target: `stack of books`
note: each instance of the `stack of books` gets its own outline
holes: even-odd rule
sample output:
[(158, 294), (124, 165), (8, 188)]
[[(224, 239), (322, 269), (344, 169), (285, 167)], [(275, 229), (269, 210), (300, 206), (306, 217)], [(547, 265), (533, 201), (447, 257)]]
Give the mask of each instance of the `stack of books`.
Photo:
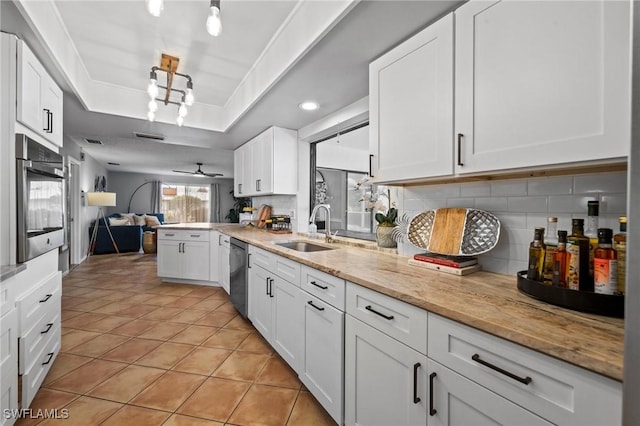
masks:
[(409, 264), (420, 267), (439, 271), (457, 275), (465, 275), (480, 270), (481, 267), (478, 263), (477, 257), (467, 256), (458, 256), (442, 255), (428, 252), (414, 255), (413, 259), (409, 259)]

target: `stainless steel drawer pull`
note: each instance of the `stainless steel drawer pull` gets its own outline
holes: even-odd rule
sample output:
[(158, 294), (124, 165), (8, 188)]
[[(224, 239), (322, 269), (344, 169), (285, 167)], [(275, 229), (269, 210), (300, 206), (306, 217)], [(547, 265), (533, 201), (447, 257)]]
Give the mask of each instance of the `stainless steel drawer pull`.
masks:
[(47, 327), (44, 331), (41, 331), (41, 334), (45, 334), (49, 332), (53, 325), (53, 323), (49, 323), (48, 322)]
[(429, 377), (429, 415), (433, 417), (436, 413), (437, 415), (437, 410), (433, 408), (434, 404), (433, 402), (434, 396), (434, 379), (437, 375), (437, 373), (433, 372), (432, 372)]
[(472, 360), (504, 375), (526, 385), (530, 384), (532, 382), (532, 378), (528, 376), (524, 378), (518, 376), (501, 368), (481, 359), (479, 354), (475, 354), (472, 356)]
[(307, 303), (314, 308), (320, 311), (324, 311), (325, 309), (324, 307), (320, 307), (314, 304), (313, 301), (308, 301)]
[(274, 297), (273, 292), (273, 284), (274, 280), (271, 278), (269, 278), (269, 295), (272, 299)]
[(323, 286), (316, 283), (316, 281), (311, 281), (310, 284), (315, 286), (319, 288), (324, 290), (328, 289), (328, 286)]
[(42, 363), (42, 365), (46, 365), (50, 363), (53, 357), (54, 353), (53, 351), (52, 353), (48, 353), (48, 357), (47, 361)]
[(202, 236), (199, 234), (191, 234), (190, 237), (195, 238), (199, 238)]
[(388, 320), (390, 320), (394, 319), (394, 316), (392, 315), (386, 315), (373, 309), (371, 305), (368, 305), (364, 308), (367, 310), (384, 318)]
[(173, 233), (165, 233), (167, 234), (163, 234), (167, 237), (172, 237), (176, 235)]
[(461, 151), (462, 147), (462, 139), (464, 135), (462, 133), (458, 133), (457, 138), (457, 149), (458, 147), (457, 154), (457, 165), (460, 166), (464, 166), (464, 164), (462, 161), (462, 155)]
[(44, 303), (48, 301), (52, 296), (52, 294), (47, 294), (43, 299), (38, 302), (40, 303)]
[(413, 369), (413, 404), (417, 404), (422, 400), (418, 397), (417, 392), (418, 371), (418, 370), (421, 365), (420, 363), (415, 363)]

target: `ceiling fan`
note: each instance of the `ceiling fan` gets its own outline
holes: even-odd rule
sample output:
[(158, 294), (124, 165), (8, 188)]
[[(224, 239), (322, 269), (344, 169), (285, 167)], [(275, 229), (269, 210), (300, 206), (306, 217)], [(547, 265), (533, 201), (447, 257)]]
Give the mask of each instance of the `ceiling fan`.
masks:
[(199, 162), (195, 164), (197, 164), (198, 168), (197, 170), (192, 172), (188, 171), (172, 170), (173, 172), (189, 174), (206, 177), (211, 177), (224, 176), (220, 173), (207, 173), (201, 170), (201, 166), (204, 164)]

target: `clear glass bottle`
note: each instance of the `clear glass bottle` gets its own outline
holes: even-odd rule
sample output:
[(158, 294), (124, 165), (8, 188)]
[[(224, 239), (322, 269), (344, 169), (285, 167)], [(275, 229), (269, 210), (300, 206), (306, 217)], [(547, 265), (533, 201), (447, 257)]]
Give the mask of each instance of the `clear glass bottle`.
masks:
[(536, 281), (543, 281), (543, 273), (545, 258), (545, 253), (544, 234), (545, 228), (541, 227), (536, 227), (534, 231), (534, 240), (531, 242), (529, 250), (529, 258), (527, 278)]
[(544, 242), (546, 247), (545, 256), (545, 261), (543, 275), (545, 281), (552, 281), (553, 276), (554, 254), (558, 246), (557, 229), (557, 217), (547, 217), (547, 229), (545, 235), (545, 240)]
[(558, 244), (553, 257), (554, 258), (553, 265), (553, 273), (552, 282), (553, 286), (565, 288), (567, 287), (567, 266), (569, 258), (569, 254), (566, 249), (567, 237), (567, 231), (561, 230), (557, 232), (558, 238)]
[(567, 288), (575, 290), (589, 291), (593, 291), (593, 282), (590, 278), (589, 273), (589, 239), (584, 236), (584, 219), (572, 219), (572, 233), (567, 238), (567, 244), (566, 249), (569, 254), (569, 259), (567, 267)]
[(617, 253), (618, 283), (618, 290), (617, 294), (623, 295), (625, 293), (626, 281), (626, 259), (627, 217), (623, 216), (619, 218), (619, 233), (615, 234), (613, 238), (614, 240), (614, 247)]
[(600, 228), (598, 231), (598, 246), (594, 252), (594, 292), (604, 294), (614, 294), (618, 292), (618, 283), (617, 254), (613, 246), (612, 241), (613, 233), (612, 229), (606, 228)]
[(587, 226), (583, 234), (589, 239), (589, 275), (591, 280), (593, 280), (594, 272), (593, 268), (594, 252), (598, 245), (599, 210), (599, 201), (595, 200), (592, 200), (587, 203), (588, 214), (587, 221)]

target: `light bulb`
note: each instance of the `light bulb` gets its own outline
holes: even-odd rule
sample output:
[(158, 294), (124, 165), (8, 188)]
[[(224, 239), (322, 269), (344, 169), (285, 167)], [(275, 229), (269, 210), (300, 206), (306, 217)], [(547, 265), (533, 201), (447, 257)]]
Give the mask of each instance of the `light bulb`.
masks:
[(178, 110), (178, 115), (181, 117), (186, 117), (188, 112), (186, 107), (185, 102), (182, 102)]
[(176, 120), (177, 125), (181, 127), (182, 127), (182, 126), (184, 122), (184, 117), (180, 116), (178, 116)]
[(217, 36), (221, 34), (222, 26), (220, 14), (220, 10), (218, 6), (211, 6), (209, 15), (206, 22), (206, 27), (209, 34), (213, 36)]
[(195, 100), (192, 89), (189, 88), (186, 90), (185, 101), (184, 103), (188, 106), (192, 106)]
[(159, 17), (164, 8), (163, 1), (164, 0), (146, 0), (146, 4), (148, 12), (153, 16), (155, 17)]
[(149, 86), (148, 84), (147, 92), (151, 99), (155, 99), (158, 95), (159, 91), (157, 84), (157, 81), (154, 79), (150, 79)]
[(149, 111), (154, 113), (157, 111), (158, 107), (157, 102), (153, 99), (149, 101), (148, 106)]
[(153, 122), (155, 119), (155, 113), (152, 111), (148, 111), (147, 116), (148, 120), (151, 122)]

